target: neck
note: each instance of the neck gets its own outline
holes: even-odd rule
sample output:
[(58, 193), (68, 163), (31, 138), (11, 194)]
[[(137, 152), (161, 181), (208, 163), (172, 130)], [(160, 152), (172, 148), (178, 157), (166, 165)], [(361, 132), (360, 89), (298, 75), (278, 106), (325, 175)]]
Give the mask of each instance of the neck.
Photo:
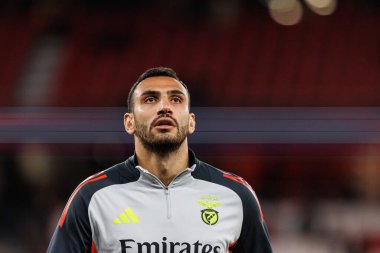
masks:
[(160, 179), (161, 182), (167, 186), (170, 184), (176, 175), (177, 175), (183, 171), (189, 166), (188, 155), (188, 151), (187, 138), (177, 150), (169, 153), (163, 156), (163, 155), (152, 152), (146, 149), (136, 137), (135, 142), (135, 150), (137, 158), (139, 165)]

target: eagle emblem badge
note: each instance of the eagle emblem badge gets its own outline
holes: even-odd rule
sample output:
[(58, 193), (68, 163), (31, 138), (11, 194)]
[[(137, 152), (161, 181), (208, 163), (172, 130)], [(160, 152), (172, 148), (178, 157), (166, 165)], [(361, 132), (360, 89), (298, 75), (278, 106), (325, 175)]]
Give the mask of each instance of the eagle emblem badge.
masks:
[(219, 219), (219, 212), (213, 209), (218, 206), (222, 204), (216, 200), (218, 200), (218, 196), (213, 196), (207, 195), (209, 196), (202, 195), (200, 200), (196, 201), (196, 203), (206, 208), (206, 209), (201, 210), (201, 217), (202, 221), (208, 225), (213, 225), (217, 223)]

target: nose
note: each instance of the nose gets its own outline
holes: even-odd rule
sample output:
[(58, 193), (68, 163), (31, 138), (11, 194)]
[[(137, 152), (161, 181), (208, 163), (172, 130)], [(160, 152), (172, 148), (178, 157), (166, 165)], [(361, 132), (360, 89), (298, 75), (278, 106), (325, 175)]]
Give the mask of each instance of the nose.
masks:
[(172, 111), (171, 109), (170, 102), (166, 99), (162, 99), (160, 105), (159, 112), (158, 110), (158, 115), (167, 114), (168, 114), (172, 115)]

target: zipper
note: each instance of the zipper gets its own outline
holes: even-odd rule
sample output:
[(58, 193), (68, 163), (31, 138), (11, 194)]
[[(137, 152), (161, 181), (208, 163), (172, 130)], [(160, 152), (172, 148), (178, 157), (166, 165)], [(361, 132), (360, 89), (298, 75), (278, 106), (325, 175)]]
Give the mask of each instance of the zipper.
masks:
[(170, 191), (168, 187), (165, 187), (165, 195), (166, 199), (167, 215), (167, 219), (171, 219), (172, 214), (171, 205)]
[(170, 192), (170, 188), (175, 180), (176, 179), (180, 176), (187, 172), (189, 170), (185, 170), (180, 173), (174, 177), (171, 183), (167, 186), (162, 183), (160, 179), (145, 169), (142, 168), (144, 172), (148, 174), (152, 177), (163, 187), (166, 201), (167, 217), (167, 219), (171, 219), (172, 215), (171, 200)]
[(163, 187), (166, 201), (166, 207), (167, 215), (167, 219), (171, 219), (172, 214), (171, 205), (170, 191), (169, 187), (172, 185), (170, 183), (169, 186), (164, 185), (159, 178), (158, 178), (154, 175), (148, 172), (159, 184)]

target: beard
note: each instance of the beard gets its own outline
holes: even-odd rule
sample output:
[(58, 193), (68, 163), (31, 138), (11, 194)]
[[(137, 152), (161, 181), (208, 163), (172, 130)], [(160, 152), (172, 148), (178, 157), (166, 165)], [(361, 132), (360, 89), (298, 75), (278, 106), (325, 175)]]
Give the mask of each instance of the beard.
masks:
[[(176, 120), (169, 115), (162, 115), (154, 120), (150, 126), (147, 125), (135, 119), (135, 135), (139, 138), (145, 149), (153, 153), (155, 153), (161, 156), (166, 156), (171, 153), (179, 149), (179, 148), (186, 138), (188, 133), (187, 128), (188, 130), (188, 124), (180, 127), (177, 120)], [(176, 123), (177, 133), (175, 137), (169, 136), (154, 136), (152, 130), (156, 121), (162, 117), (166, 117), (170, 118)]]

